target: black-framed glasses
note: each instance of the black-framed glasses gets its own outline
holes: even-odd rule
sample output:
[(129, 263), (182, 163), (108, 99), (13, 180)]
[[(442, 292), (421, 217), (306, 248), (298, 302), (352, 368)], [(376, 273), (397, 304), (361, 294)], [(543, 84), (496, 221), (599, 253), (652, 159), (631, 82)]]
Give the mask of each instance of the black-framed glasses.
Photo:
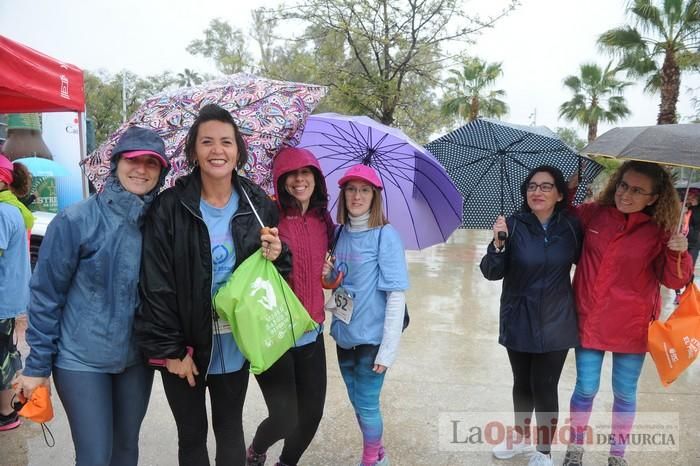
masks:
[(633, 196), (637, 197), (642, 196), (651, 196), (655, 193), (650, 193), (638, 187), (629, 185), (624, 181), (619, 181), (616, 186), (616, 191), (620, 193), (625, 193), (629, 192)]
[(541, 192), (550, 192), (554, 189), (555, 185), (554, 183), (545, 182), (541, 183), (540, 183), (531, 182), (527, 184), (527, 191), (530, 192), (534, 192), (539, 188)]

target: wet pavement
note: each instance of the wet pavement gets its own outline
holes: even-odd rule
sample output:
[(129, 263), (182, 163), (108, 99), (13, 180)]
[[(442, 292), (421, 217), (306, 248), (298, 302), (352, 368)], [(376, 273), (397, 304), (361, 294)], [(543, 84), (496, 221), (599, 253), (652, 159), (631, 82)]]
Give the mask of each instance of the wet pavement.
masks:
[[(527, 465), (527, 459), (496, 460), (491, 456), (489, 442), (498, 435), (482, 434), (482, 444), (473, 434), (489, 420), (504, 418), (512, 408), (511, 399), (512, 377), (505, 349), (497, 343), (500, 282), (487, 282), (481, 275), (478, 264), (490, 238), (489, 232), (459, 230), (447, 244), (408, 254), (411, 286), (408, 296), (411, 324), (403, 336), (399, 357), (387, 376), (382, 394), (386, 448), (393, 466), (436, 465)], [(652, 361), (647, 357), (639, 386), (638, 407), (652, 445), (631, 447), (627, 457), (630, 465), (700, 465), (700, 434), (697, 417), (700, 400), (700, 365), (696, 364), (671, 386), (665, 389), (659, 381)], [(340, 376), (332, 338), (326, 335), (328, 363), (328, 392), (324, 416), (315, 439), (301, 461), (300, 465), (358, 465), (361, 453), (361, 437)], [(49, 424), (57, 443), (53, 449), (46, 446), (39, 426), (28, 421), (14, 431), (0, 432), (0, 465), (66, 466), (74, 463), (73, 448), (66, 419), (58, 398), (54, 396), (55, 419)], [(140, 465), (177, 465), (176, 429), (157, 375), (150, 404), (142, 430)], [(256, 426), (266, 416), (266, 409), (256, 382), (251, 377), (244, 413), (245, 441), (250, 442)], [(570, 352), (559, 386), (562, 424), (568, 414), (568, 404), (575, 380), (574, 354)], [(594, 411), (611, 411), (610, 357), (605, 360), (600, 390)], [(607, 465), (607, 451), (603, 446), (585, 452), (585, 464)], [(672, 291), (664, 290), (664, 316), (672, 310)], [(553, 450), (554, 464), (561, 464), (565, 447), (558, 445)], [(281, 447), (278, 443), (269, 451), (268, 464), (274, 464)], [(214, 443), (210, 428), (209, 445), (213, 465)], [(653, 424), (661, 418), (671, 419), (670, 424)]]

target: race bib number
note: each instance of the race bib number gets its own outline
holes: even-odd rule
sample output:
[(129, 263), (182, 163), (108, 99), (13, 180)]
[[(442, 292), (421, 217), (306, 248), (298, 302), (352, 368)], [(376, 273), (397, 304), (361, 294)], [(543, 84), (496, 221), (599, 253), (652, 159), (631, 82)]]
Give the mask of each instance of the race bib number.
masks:
[(353, 296), (349, 293), (341, 286), (336, 288), (331, 296), (325, 305), (325, 310), (330, 312), (337, 318), (348, 325), (352, 317), (353, 309)]

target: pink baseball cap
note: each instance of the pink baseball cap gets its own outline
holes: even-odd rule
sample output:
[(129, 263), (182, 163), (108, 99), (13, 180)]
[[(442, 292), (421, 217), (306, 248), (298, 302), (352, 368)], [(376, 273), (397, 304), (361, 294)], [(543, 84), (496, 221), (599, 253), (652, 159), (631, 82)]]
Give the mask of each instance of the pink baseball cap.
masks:
[(132, 151), (121, 152), (121, 157), (129, 159), (138, 157), (143, 156), (151, 156), (157, 159), (161, 163), (162, 167), (167, 168), (168, 164), (164, 157), (158, 153), (153, 151), (145, 150), (136, 150)]
[(351, 166), (339, 180), (338, 185), (342, 188), (347, 182), (355, 180), (367, 182), (379, 189), (383, 189), (383, 184), (376, 171), (372, 167), (361, 164)]
[(13, 164), (4, 154), (0, 153), (0, 168), (2, 168), (10, 171), (11, 173), (14, 169)]

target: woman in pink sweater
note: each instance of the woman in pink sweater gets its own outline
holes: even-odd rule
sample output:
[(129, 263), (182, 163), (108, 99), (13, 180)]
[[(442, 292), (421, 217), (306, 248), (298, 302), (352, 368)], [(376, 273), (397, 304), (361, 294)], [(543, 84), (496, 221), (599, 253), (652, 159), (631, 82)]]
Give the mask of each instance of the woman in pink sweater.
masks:
[(298, 148), (285, 148), (277, 155), (273, 169), (274, 184), (280, 211), (279, 232), (280, 238), (289, 248), (292, 254), (292, 272), (290, 278), (290, 285), (312, 318), (320, 324), (319, 329), (308, 332), (298, 339), (295, 346), (286, 353), (269, 369), (256, 377), (268, 407), (269, 415), (259, 426), (247, 454), (247, 465), (252, 466), (264, 465), (268, 448), (280, 439), (284, 439), (284, 445), (277, 466), (295, 466), (313, 438), (322, 417), (326, 391), (326, 362), (322, 326), (324, 319), (324, 296), (321, 284), (322, 270), (334, 226), (327, 209), (327, 191), (324, 178), (317, 160), (309, 150)]

